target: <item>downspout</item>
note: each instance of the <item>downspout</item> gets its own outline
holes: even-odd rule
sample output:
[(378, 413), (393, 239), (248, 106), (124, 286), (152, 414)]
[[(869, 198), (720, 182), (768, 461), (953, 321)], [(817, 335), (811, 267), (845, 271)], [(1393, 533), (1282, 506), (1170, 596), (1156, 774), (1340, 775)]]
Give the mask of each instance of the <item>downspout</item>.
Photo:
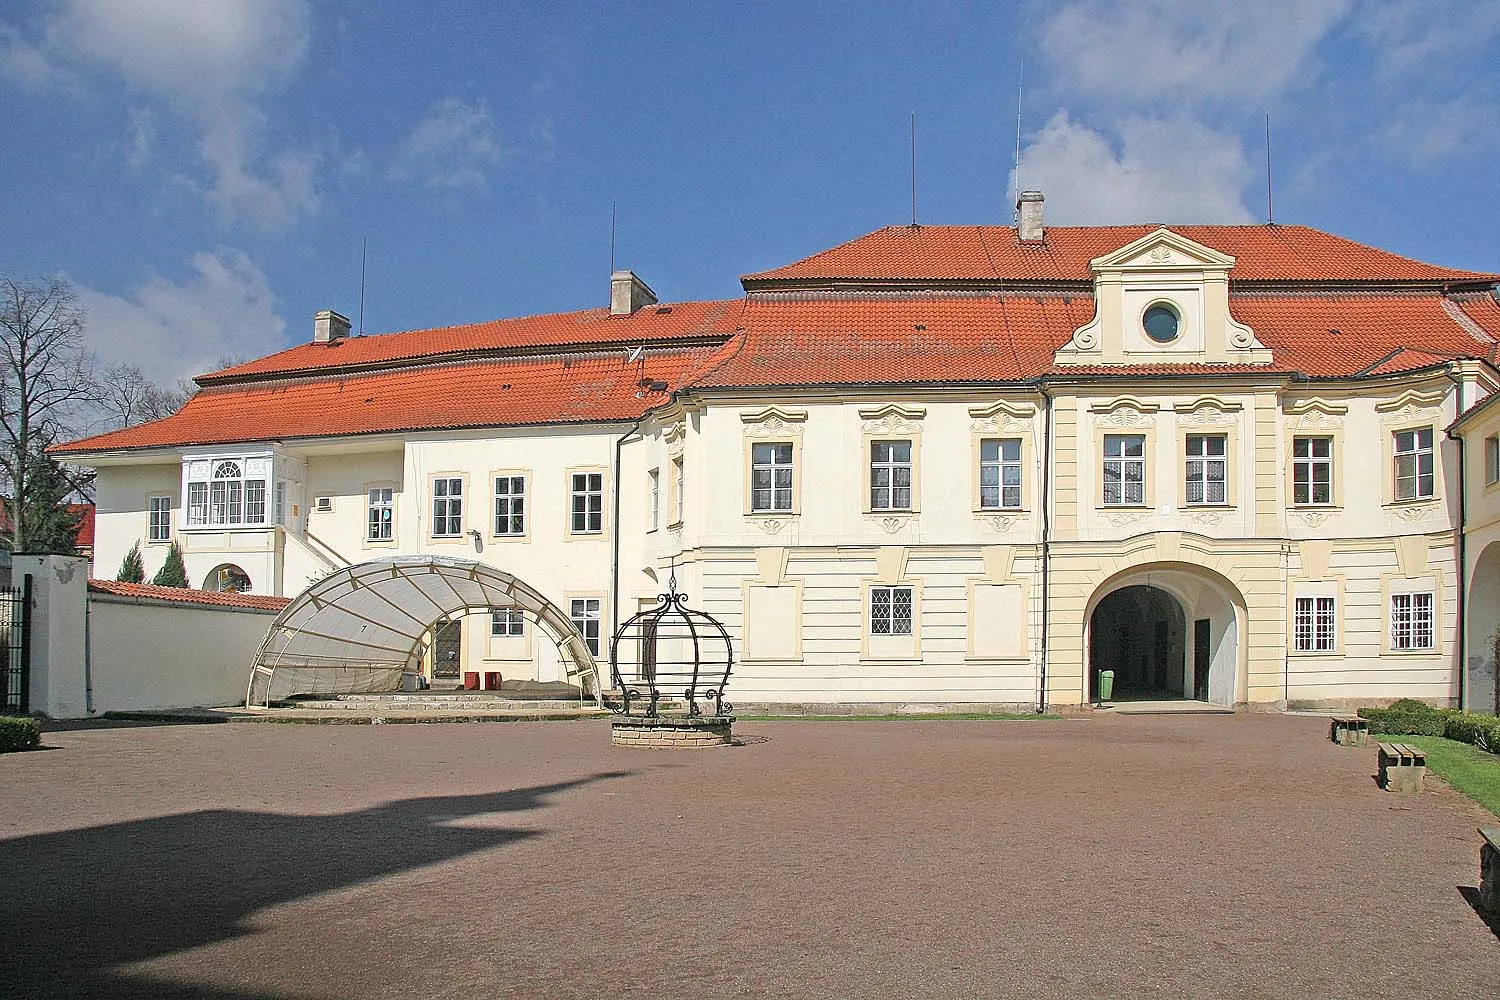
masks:
[(1053, 399), (1043, 383), (1038, 383), (1038, 389), (1044, 400), (1044, 433), (1041, 492), (1040, 502), (1042, 518), (1041, 547), (1041, 611), (1039, 684), (1036, 711), (1038, 715), (1045, 714), (1047, 706), (1047, 682), (1050, 612), (1050, 483), (1053, 472), (1052, 443), (1053, 439)]
[[(622, 450), (624, 442), (637, 432), (646, 418), (645, 413), (635, 421), (630, 429), (615, 442), (611, 539), (612, 559), (610, 592), (611, 598), (610, 637), (619, 622), (619, 602), (621, 491)], [(601, 653), (606, 649), (605, 636), (601, 635)]]
[[(1451, 426), (1446, 435), (1457, 443), (1459, 461), (1457, 551), (1457, 622), (1459, 657), (1457, 705), (1461, 712), (1467, 709), (1467, 679), (1469, 654), (1467, 628), (1467, 550), (1466, 527), (1467, 514), (1466, 459), (1463, 437), (1452, 432)], [(1452, 363), (1445, 368), (1445, 373), (1456, 385), (1456, 419), (1463, 416), (1465, 408), (1463, 379), (1454, 376)]]
[(85, 585), (85, 619), (84, 642), (84, 660), (85, 702), (86, 714), (91, 716), (95, 713), (94, 702), (94, 694), (92, 681), (91, 636), (91, 628), (93, 604), (92, 600), (88, 595), (88, 589)]

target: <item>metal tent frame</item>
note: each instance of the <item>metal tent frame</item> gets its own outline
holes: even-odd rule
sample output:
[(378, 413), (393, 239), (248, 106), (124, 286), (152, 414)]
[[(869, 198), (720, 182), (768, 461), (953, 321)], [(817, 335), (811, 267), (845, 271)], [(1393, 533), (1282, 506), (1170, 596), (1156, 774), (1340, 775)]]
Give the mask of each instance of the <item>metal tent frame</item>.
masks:
[(392, 690), (398, 686), (401, 674), (418, 668), (426, 648), (423, 640), (437, 622), (453, 616), (499, 608), (520, 608), (549, 634), (560, 652), (567, 678), (602, 707), (602, 695), (598, 665), (567, 615), (533, 587), (513, 575), (478, 561), (438, 556), (400, 556), (373, 560), (339, 570), (307, 587), (272, 623), (256, 654), (247, 687), (246, 707), (263, 706), (292, 694)]

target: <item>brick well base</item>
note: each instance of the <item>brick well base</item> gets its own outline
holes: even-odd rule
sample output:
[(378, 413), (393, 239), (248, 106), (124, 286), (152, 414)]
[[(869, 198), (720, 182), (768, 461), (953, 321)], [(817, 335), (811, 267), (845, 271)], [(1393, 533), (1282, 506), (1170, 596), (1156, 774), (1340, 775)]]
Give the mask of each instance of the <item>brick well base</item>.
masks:
[(662, 716), (654, 718), (627, 716), (619, 716), (612, 721), (612, 742), (616, 745), (655, 748), (702, 748), (727, 746), (731, 744), (731, 728), (734, 716)]

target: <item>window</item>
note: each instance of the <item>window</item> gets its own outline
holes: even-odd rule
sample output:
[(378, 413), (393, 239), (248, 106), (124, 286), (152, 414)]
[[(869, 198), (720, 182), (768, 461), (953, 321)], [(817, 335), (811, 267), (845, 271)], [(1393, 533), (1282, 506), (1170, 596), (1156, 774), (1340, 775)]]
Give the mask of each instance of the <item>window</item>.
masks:
[(278, 525), (285, 525), (286, 493), (286, 483), (283, 481), (277, 481), (275, 488), (274, 501), (274, 509), (275, 523)]
[(1333, 439), (1329, 437), (1295, 437), (1293, 443), (1293, 503), (1300, 505), (1324, 505), (1332, 503), (1332, 453)]
[(491, 636), (496, 637), (517, 637), (523, 635), (525, 619), (523, 610), (515, 608), (492, 609)]
[(1488, 486), (1500, 482), (1500, 437), (1490, 436), (1484, 440), (1485, 481)]
[(908, 441), (871, 441), (871, 510), (910, 510), (912, 506), (912, 472), (911, 461), (912, 443)]
[(525, 506), (526, 481), (524, 476), (499, 476), (494, 479), (495, 515), (494, 534), (498, 536), (520, 536), (526, 533)]
[(1331, 597), (1296, 597), (1294, 607), (1294, 649), (1298, 652), (1327, 652), (1336, 649), (1335, 632), (1335, 599)]
[(1431, 427), (1395, 432), (1395, 499), (1402, 500), (1429, 498), (1434, 496), (1434, 472), (1433, 433)]
[(758, 512), (791, 511), (793, 487), (793, 445), (789, 443), (754, 443), (752, 449), (751, 511)]
[(266, 458), (219, 458), (189, 462), (188, 490), (188, 525), (193, 526), (263, 526), (267, 519), (267, 481), (270, 471), (270, 460)]
[(980, 443), (980, 506), (984, 509), (1019, 508), (1021, 504), (1021, 439), (983, 439)]
[(162, 495), (148, 497), (148, 542), (161, 542), (170, 540), (171, 497)]
[(673, 485), (673, 524), (683, 523), (685, 510), (685, 471), (684, 460), (681, 456), (672, 461)]
[(912, 635), (912, 587), (875, 586), (870, 588), (870, 630), (872, 635)]
[(368, 490), (367, 541), (393, 541), (393, 489), (389, 487), (373, 487)]
[(1226, 437), (1222, 435), (1188, 435), (1186, 439), (1186, 500), (1188, 504), (1222, 504), (1226, 502)]
[(1391, 595), (1391, 650), (1425, 650), (1434, 648), (1433, 593), (1420, 593), (1398, 594)]
[(440, 477), (433, 480), (433, 516), (432, 533), (434, 537), (456, 537), (462, 534), (463, 481), (461, 477)]
[(649, 530), (657, 530), (660, 525), (660, 469), (650, 469), (648, 475), (649, 495), (648, 499), (649, 513)]
[(599, 533), (603, 531), (603, 473), (575, 473), (571, 475), (571, 531), (576, 534)]
[(1104, 435), (1103, 500), (1106, 505), (1143, 505), (1145, 501), (1145, 460), (1144, 456), (1145, 438), (1141, 435)]
[(583, 638), (588, 649), (596, 657), (600, 655), (600, 614), (601, 600), (596, 598), (575, 598), (570, 601), (570, 618), (575, 629)]

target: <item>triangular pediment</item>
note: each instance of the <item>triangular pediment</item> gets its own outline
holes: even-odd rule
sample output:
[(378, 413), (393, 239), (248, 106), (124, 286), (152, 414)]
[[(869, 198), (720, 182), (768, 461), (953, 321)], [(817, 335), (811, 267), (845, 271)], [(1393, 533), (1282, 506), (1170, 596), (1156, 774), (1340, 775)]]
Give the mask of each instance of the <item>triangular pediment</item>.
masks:
[(1118, 270), (1141, 270), (1164, 271), (1187, 270), (1226, 270), (1234, 265), (1236, 259), (1181, 235), (1165, 227), (1159, 228), (1110, 253), (1090, 261), (1091, 268), (1095, 273)]

